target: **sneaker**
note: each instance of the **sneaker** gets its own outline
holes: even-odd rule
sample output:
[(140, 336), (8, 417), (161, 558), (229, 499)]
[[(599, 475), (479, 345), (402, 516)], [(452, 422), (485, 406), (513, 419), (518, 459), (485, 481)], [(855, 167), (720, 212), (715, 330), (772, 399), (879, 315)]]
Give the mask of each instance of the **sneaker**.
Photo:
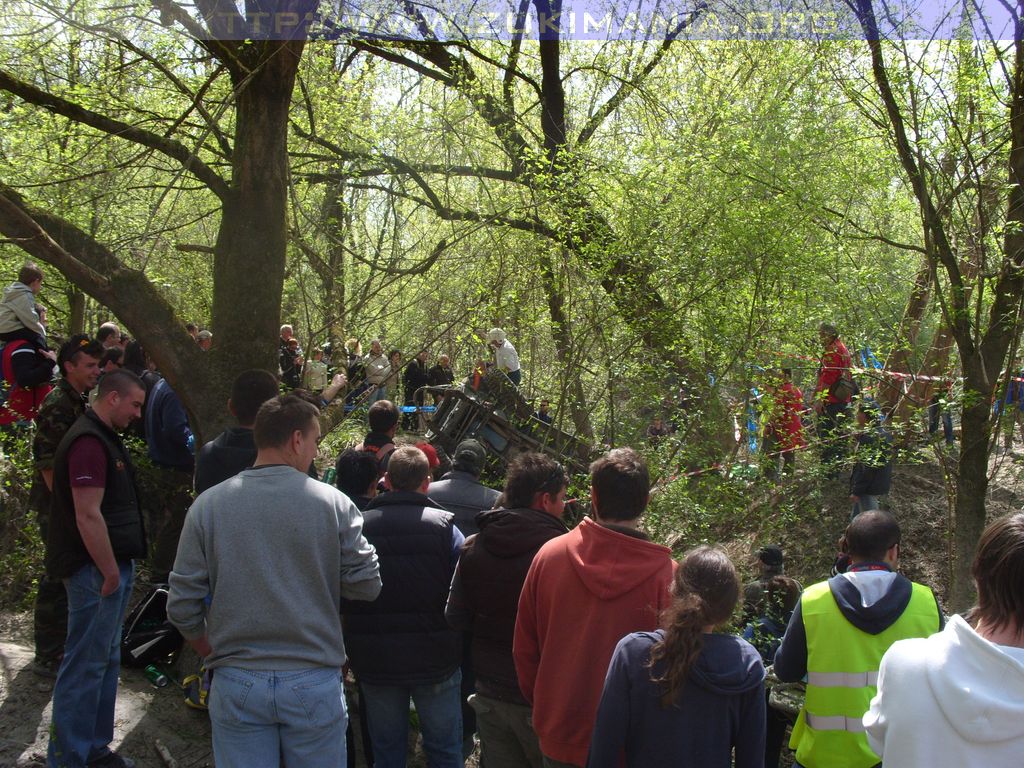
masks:
[(182, 682), (182, 686), (185, 704), (191, 708), (201, 710), (208, 710), (208, 697), (210, 681), (209, 673), (203, 669), (199, 675), (191, 675), (185, 678)]
[(87, 768), (135, 768), (136, 764), (134, 761), (121, 755), (112, 750), (102, 757), (87, 763)]
[(37, 676), (53, 680), (57, 679), (57, 675), (60, 665), (60, 660), (35, 658), (30, 666), (31, 671)]

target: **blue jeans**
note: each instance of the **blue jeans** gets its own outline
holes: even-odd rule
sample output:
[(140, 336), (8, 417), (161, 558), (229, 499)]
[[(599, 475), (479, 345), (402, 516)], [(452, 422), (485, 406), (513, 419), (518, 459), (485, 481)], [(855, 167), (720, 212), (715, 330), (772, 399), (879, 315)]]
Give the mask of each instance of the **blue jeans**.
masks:
[(517, 369), (516, 371), (511, 371), (507, 373), (507, 376), (516, 387), (520, 387), (522, 375), (521, 373), (521, 369)]
[(373, 390), (367, 402), (369, 406), (378, 401), (387, 399), (387, 387), (384, 385), (371, 385)]
[(433, 768), (463, 768), (464, 762), (462, 753), (461, 672), (457, 669), (452, 676), (438, 684), (403, 686), (376, 685), (363, 682), (362, 686), (365, 698), (368, 722), (375, 760), (374, 768), (405, 768), (408, 748), (409, 700), (414, 702), (419, 720), (428, 767)]
[(291, 767), (343, 768), (346, 764), (345, 734), (348, 719), (341, 679), (341, 669), (322, 667), (282, 671), (257, 670), (218, 666), (213, 672), (209, 697), (209, 706), (215, 762), (218, 768), (277, 768), (281, 765)]
[(119, 563), (121, 585), (110, 595), (101, 597), (103, 578), (99, 570), (90, 562), (63, 581), (68, 597), (68, 631), (64, 655), (53, 690), (52, 722), (47, 760), (49, 768), (79, 768), (106, 755), (114, 734), (114, 711), (120, 665), (120, 648), (122, 624), (134, 580), (134, 566), (131, 560)]

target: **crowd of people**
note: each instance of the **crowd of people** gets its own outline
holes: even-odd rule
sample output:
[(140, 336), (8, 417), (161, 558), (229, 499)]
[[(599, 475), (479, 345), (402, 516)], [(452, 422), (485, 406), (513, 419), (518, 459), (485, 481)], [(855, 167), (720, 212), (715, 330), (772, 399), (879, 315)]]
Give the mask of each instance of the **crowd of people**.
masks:
[[(756, 459), (763, 475), (774, 482), (795, 470), (797, 454), (809, 447), (808, 431), (814, 430), (818, 464), (828, 478), (836, 478), (847, 465), (852, 467), (849, 489), (851, 516), (880, 507), (881, 499), (890, 491), (894, 456), (893, 437), (880, 404), (857, 385), (852, 374), (852, 359), (835, 326), (823, 322), (818, 329), (822, 352), (815, 378), (815, 387), (809, 399), (793, 380), (793, 368), (787, 367), (762, 370), (763, 389), (752, 389), (752, 400), (744, 406), (749, 409), (748, 428), (751, 438), (761, 438)], [(656, 413), (645, 431), (648, 443), (655, 446), (679, 429), (679, 423)], [(685, 388), (681, 388), (678, 399), (671, 410), (684, 414), (693, 406)], [(740, 440), (743, 432), (737, 424), (736, 439)], [(934, 415), (937, 429), (938, 415), (929, 411), (929, 419)]]
[[(796, 763), (803, 768), (1019, 764), (1024, 728), (1024, 513), (998, 519), (983, 533), (974, 566), (979, 605), (970, 615), (946, 618), (932, 590), (898, 573), (902, 533), (896, 518), (871, 503), (871, 480), (857, 476), (854, 514), (842, 537), (834, 576), (805, 588), (785, 574), (782, 548), (768, 544), (757, 552), (761, 578), (745, 586), (723, 548), (699, 545), (679, 558), (643, 531), (651, 484), (645, 460), (633, 448), (612, 448), (589, 466), (589, 514), (571, 530), (564, 519), (570, 478), (560, 462), (543, 453), (523, 452), (509, 462), (500, 490), (482, 483), (485, 447), (470, 437), (459, 444), (445, 474), (432, 445), (402, 444), (399, 408), (386, 395), (398, 361), (375, 342), (365, 357), (351, 344), (348, 359), (365, 368), (368, 431), (363, 441), (335, 458), (332, 484), (319, 479), (320, 428), (318, 404), (341, 393), (333, 377), (318, 395), (279, 391), (286, 371), (249, 370), (237, 375), (227, 407), (237, 424), (197, 449), (179, 400), (130, 344), (118, 364), (100, 372), (121, 331), (107, 323), (97, 338), (73, 336), (53, 355), (60, 377), (34, 409), (32, 500), (46, 543), (46, 572), (37, 596), (35, 672), (55, 677), (48, 766), (132, 766), (134, 761), (112, 749), (122, 624), (140, 559), (168, 586), (167, 615), (205, 664), (214, 757), (218, 768), (353, 765), (355, 749), (345, 692), (346, 667), (356, 685), (366, 764), (386, 768), (407, 765), (412, 702), (429, 766), (461, 767), (478, 739), (482, 766), (539, 768), (685, 765), (775, 768), (789, 727)], [(121, 434), (130, 429), (145, 439), (154, 477), (142, 483)], [(775, 706), (774, 687), (802, 683), (804, 696), (793, 718)], [(23, 324), (9, 344), (46, 350), (46, 336)], [(820, 399), (823, 420), (834, 419), (847, 403), (834, 388)], [(498, 365), (510, 375), (519, 365), (506, 355)], [(430, 376), (425, 356), (417, 355), (418, 376)], [(741, 636), (730, 630), (742, 602)], [(34, 297), (41, 277), (22, 283)], [(502, 333), (491, 340), (497, 351), (508, 343)]]
[[(428, 350), (420, 349), (413, 358), (404, 363), (401, 349), (391, 348), (386, 355), (380, 339), (371, 339), (368, 352), (364, 354), (361, 342), (354, 337), (346, 340), (344, 358), (335, 362), (333, 345), (329, 342), (314, 351), (311, 359), (303, 351), (291, 325), (285, 324), (280, 327), (279, 362), (282, 382), (286, 390), (301, 388), (313, 392), (321, 392), (335, 371), (343, 372), (347, 380), (349, 402), (362, 402), (368, 405), (383, 399), (397, 400), (399, 394), (404, 394), (404, 405), (422, 407), (426, 404), (423, 389), (429, 386), (440, 387), (453, 385), (455, 378), (449, 355), (441, 353), (433, 366), (428, 366)], [(471, 378), (492, 367), (505, 373), (517, 388), (521, 382), (521, 370), (517, 352), (502, 328), (492, 328), (486, 334), (486, 342), (494, 357), (493, 361), (477, 359), (466, 378)], [(410, 430), (417, 420), (414, 414), (405, 423)]]

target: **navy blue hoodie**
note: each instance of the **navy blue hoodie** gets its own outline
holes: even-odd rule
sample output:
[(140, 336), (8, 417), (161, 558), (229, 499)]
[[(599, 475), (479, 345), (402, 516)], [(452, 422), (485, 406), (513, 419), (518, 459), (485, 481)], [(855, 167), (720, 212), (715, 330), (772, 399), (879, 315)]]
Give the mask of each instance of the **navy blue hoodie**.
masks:
[(764, 685), (765, 672), (759, 653), (748, 643), (735, 635), (703, 634), (703, 648), (675, 705), (662, 709), (660, 686), (651, 681), (652, 672), (648, 667), (651, 647), (664, 636), (662, 631), (630, 633), (618, 643), (610, 664), (594, 727), (587, 768), (604, 768), (670, 766), (677, 768), (763, 768), (766, 721)]

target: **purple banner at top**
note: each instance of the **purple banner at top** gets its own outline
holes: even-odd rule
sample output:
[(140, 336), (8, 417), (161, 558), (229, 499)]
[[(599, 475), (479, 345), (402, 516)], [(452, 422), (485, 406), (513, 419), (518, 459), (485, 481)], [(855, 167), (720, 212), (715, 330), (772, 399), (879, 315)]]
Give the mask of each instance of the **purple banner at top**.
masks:
[[(710, 0), (613, 1), (609, 0), (455, 0), (451, 2), (388, 0), (250, 0), (248, 13), (239, 11), (231, 0), (202, 3), (218, 8), (203, 20), (212, 39), (349, 39), (415, 41), (509, 40), (518, 36), (529, 39), (656, 41), (671, 38), (699, 40), (822, 40), (879, 38), (888, 39), (1013, 39), (1019, 8), (1015, 0), (908, 0), (881, 1), (851, 0), (744, 0), (725, 2)], [(873, 26), (864, 13), (870, 7)]]

